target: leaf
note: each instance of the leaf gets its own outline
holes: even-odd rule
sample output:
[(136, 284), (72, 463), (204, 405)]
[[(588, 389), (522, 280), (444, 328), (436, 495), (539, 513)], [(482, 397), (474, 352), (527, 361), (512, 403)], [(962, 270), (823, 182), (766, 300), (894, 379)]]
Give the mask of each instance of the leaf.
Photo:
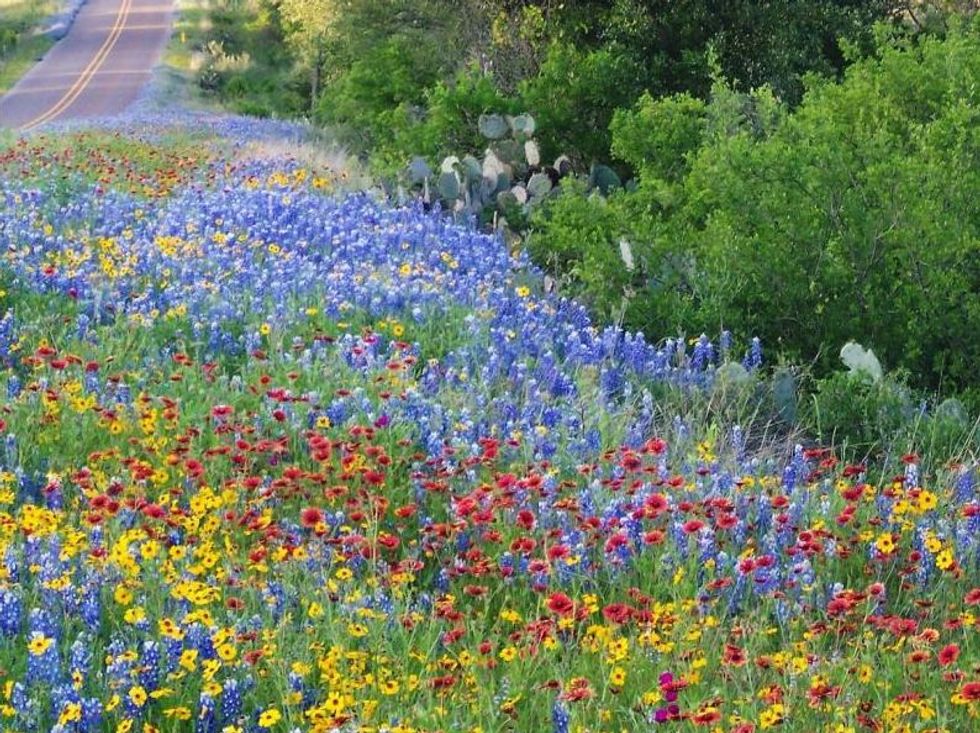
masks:
[(485, 137), (491, 140), (497, 140), (506, 136), (509, 130), (507, 122), (501, 115), (495, 114), (483, 114), (479, 116), (478, 127), (481, 134)]
[(527, 140), (524, 145), (524, 152), (528, 165), (532, 166), (536, 166), (540, 165), (541, 160), (539, 148), (536, 142), (532, 140)]

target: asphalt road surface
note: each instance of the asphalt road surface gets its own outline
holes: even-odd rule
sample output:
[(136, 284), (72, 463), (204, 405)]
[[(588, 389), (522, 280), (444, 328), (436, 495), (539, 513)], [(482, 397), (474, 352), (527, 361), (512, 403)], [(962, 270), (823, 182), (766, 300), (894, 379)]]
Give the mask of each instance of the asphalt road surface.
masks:
[(68, 34), (7, 94), (0, 98), (0, 127), (28, 130), (56, 120), (106, 116), (120, 113), (135, 100), (161, 55), (170, 33), (174, 0), (89, 0), (80, 10)]

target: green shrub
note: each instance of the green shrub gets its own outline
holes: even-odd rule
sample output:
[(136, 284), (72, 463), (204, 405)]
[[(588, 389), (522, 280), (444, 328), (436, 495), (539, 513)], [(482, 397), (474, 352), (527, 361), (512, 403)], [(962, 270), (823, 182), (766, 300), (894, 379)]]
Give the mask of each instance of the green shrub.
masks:
[(528, 79), (520, 86), (519, 95), (522, 107), (536, 116), (540, 123), (543, 152), (546, 158), (554, 158), (562, 154), (570, 155), (580, 167), (587, 168), (592, 161), (609, 161), (611, 140), (609, 126), (616, 109), (630, 105), (643, 90), (642, 75), (638, 64), (626, 50), (610, 48), (587, 51), (568, 43), (555, 41), (550, 47), (538, 74)]
[(619, 319), (640, 282), (637, 277), (642, 270), (642, 263), (637, 268), (637, 259), (642, 261), (643, 253), (631, 251), (633, 266), (632, 271), (624, 261), (619, 242), (626, 230), (616, 199), (608, 200), (595, 192), (587, 196), (585, 183), (573, 180), (563, 184), (561, 193), (532, 217), (532, 232), (526, 242), (532, 257), (551, 271), (560, 275), (564, 283), (571, 286), (574, 292), (585, 300), (603, 320)]
[(479, 132), (478, 123), (480, 116), (486, 113), (513, 114), (518, 111), (515, 100), (507, 97), (497, 88), (492, 77), (485, 74), (476, 66), (469, 66), (457, 75), (452, 82), (439, 81), (425, 92), (425, 105), (421, 120), (414, 120), (407, 113), (394, 117), (391, 132), (391, 144), (402, 164), (413, 155), (420, 155), (434, 160), (450, 155), (481, 154), (488, 142)]
[(909, 389), (896, 377), (874, 381), (850, 372), (838, 372), (816, 382), (814, 391), (805, 411), (805, 418), (814, 435), (823, 445), (838, 446), (848, 459), (861, 459), (873, 452), (891, 445), (903, 435), (916, 416), (916, 412)]
[(656, 178), (674, 180), (686, 172), (688, 156), (700, 147), (703, 139), (706, 119), (706, 106), (704, 102), (687, 94), (677, 95), (656, 100), (645, 92), (631, 109), (620, 109), (615, 112), (610, 126), (612, 154), (627, 163), (642, 177), (648, 179)]
[[(813, 392), (804, 410), (803, 423), (808, 431), (824, 445), (834, 446), (842, 457), (849, 461), (871, 459), (879, 464), (894, 463), (900, 456), (911, 453), (921, 455), (929, 464), (935, 459), (945, 462), (957, 457), (975, 455), (980, 446), (977, 420), (960, 401), (951, 398), (938, 403), (918, 394), (906, 384), (907, 374), (890, 374), (875, 382), (849, 372), (840, 372), (816, 381)], [(932, 470), (942, 465), (930, 465)]]
[(317, 109), (318, 119), (322, 122), (344, 126), (364, 148), (388, 137), (392, 125), (407, 110), (418, 106), (420, 115), (426, 92), (439, 78), (441, 69), (430, 48), (404, 36), (396, 36), (380, 44), (367, 52), (327, 86)]
[[(873, 348), (885, 363), (907, 370), (916, 388), (962, 392), (971, 410), (979, 393), (976, 364), (980, 362), (980, 220), (980, 88), (975, 81), (980, 61), (980, 20), (968, 26), (952, 26), (943, 38), (881, 33), (877, 55), (854, 63), (842, 83), (814, 81), (799, 108), (789, 113), (766, 88), (746, 95), (717, 84), (707, 106), (683, 95), (658, 101), (645, 99), (613, 121), (613, 150), (641, 172), (638, 187), (609, 201), (609, 206), (559, 199), (535, 221), (536, 260), (557, 269), (595, 303), (621, 302), (624, 277), (613, 268), (619, 238), (625, 236), (639, 255), (629, 283), (634, 292), (623, 314), (626, 325), (652, 334), (733, 331), (737, 340), (759, 335), (770, 351), (800, 362), (815, 360), (818, 377), (836, 368), (836, 357), (826, 346), (857, 339)], [(584, 273), (587, 257), (602, 274)], [(589, 233), (577, 241), (575, 228)], [(602, 258), (590, 252), (602, 244)]]

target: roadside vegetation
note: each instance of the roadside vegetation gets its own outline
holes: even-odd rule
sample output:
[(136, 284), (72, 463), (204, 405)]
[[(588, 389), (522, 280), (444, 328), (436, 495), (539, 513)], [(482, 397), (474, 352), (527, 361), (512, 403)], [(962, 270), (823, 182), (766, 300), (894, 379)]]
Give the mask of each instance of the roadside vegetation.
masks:
[(53, 44), (53, 40), (41, 32), (41, 24), (63, 5), (57, 0), (0, 0), (0, 95), (8, 91), (35, 62), (37, 58), (43, 55)]
[[(343, 176), (264, 143), (289, 125), (194, 113), (41, 133), (0, 142), (0, 714), (11, 729), (87, 733), (151, 731), (579, 733), (655, 730), (961, 733), (980, 717), (980, 476), (975, 458), (953, 442), (921, 442), (929, 415), (918, 420), (921, 452), (850, 461), (829, 446), (799, 445), (791, 373), (765, 369), (759, 344), (727, 338), (649, 341), (615, 327), (595, 327), (584, 307), (557, 294), (523, 251), (417, 204), (399, 207), (348, 188)], [(854, 347), (845, 354), (855, 373), (820, 398), (846, 412), (871, 439), (901, 400), (868, 353)]]
[[(611, 2), (187, 0), (167, 56), (166, 87), (118, 117), (0, 136), (0, 716), (9, 730), (73, 733), (195, 731), (202, 733), (618, 733), (625, 731), (962, 733), (980, 721), (980, 338), (980, 25), (964, 3), (615, 1)], [(194, 81), (195, 95), (172, 96), (181, 78)]]
[[(705, 2), (438, 2), (248, 0), (200, 4), (183, 39), (195, 59), (194, 78), (203, 95), (233, 110), (261, 116), (302, 117), (338, 136), (392, 193), (404, 189), (503, 232), (514, 247), (525, 248), (560, 292), (584, 300), (598, 319), (652, 335), (761, 337), (769, 362), (792, 376), (798, 426), (815, 440), (845, 443), (857, 454), (935, 441), (974, 445), (980, 397), (976, 368), (980, 325), (979, 223), (971, 206), (980, 191), (974, 79), (980, 60), (980, 31), (968, 2), (728, 3), (719, 11)], [(839, 355), (852, 340), (871, 350), (883, 367), (871, 386), (853, 378)]]

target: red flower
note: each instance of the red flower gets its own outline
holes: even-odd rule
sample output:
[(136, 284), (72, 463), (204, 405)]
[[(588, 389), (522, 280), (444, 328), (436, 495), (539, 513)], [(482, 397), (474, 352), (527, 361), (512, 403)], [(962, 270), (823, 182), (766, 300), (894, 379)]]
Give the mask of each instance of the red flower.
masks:
[(683, 531), (688, 534), (692, 534), (697, 532), (704, 527), (704, 522), (696, 519), (692, 519), (684, 523), (683, 527)]
[(450, 688), (456, 683), (456, 676), (449, 674), (436, 677), (431, 680), (431, 685), (434, 689), (438, 690)]
[(379, 536), (377, 541), (379, 545), (388, 550), (392, 550), (398, 547), (400, 543), (400, 540), (398, 536), (386, 533), (381, 533)]
[(300, 516), (302, 526), (306, 528), (313, 528), (318, 524), (323, 521), (324, 517), (322, 511), (315, 507), (308, 507), (303, 509)]
[(378, 486), (384, 483), (385, 478), (385, 474), (382, 472), (372, 470), (368, 470), (363, 474), (366, 482), (372, 485)]
[(649, 454), (660, 455), (667, 449), (667, 444), (662, 438), (654, 438), (647, 441), (644, 445), (642, 451)]
[(151, 504), (153, 503), (144, 505), (141, 510), (145, 516), (156, 519), (162, 519), (165, 515), (165, 510), (157, 504)]
[(619, 548), (628, 545), (629, 540), (627, 534), (621, 531), (613, 534), (607, 539), (603, 549), (607, 553), (615, 552)]
[(568, 547), (559, 543), (558, 545), (554, 545), (548, 548), (546, 555), (549, 560), (552, 561), (558, 560), (570, 556), (570, 551)]
[(718, 722), (721, 718), (720, 712), (716, 708), (710, 707), (694, 714), (691, 719), (697, 726), (704, 726), (711, 725)]
[(723, 656), (723, 664), (737, 666), (741, 666), (745, 664), (747, 660), (745, 653), (742, 649), (734, 645), (726, 644)]
[(518, 512), (517, 519), (517, 524), (522, 528), (529, 531), (533, 530), (535, 523), (535, 515), (530, 511), (525, 509)]
[(644, 502), (644, 506), (647, 511), (647, 515), (654, 518), (668, 510), (669, 506), (667, 499), (663, 494), (656, 493), (649, 496)]
[(549, 597), (547, 605), (550, 611), (561, 616), (567, 616), (571, 614), (574, 608), (574, 604), (571, 598), (560, 592), (555, 592)]
[(980, 681), (976, 681), (970, 682), (964, 684), (960, 691), (962, 697), (971, 702), (980, 701)]
[(954, 663), (957, 659), (960, 652), (959, 647), (955, 644), (948, 644), (940, 650), (937, 656), (940, 666), (948, 666)]
[(622, 467), (628, 471), (634, 471), (639, 470), (642, 466), (642, 462), (637, 454), (632, 451), (626, 451), (623, 456), (622, 461)]
[(632, 615), (632, 608), (626, 604), (618, 603), (614, 603), (606, 606), (603, 610), (603, 616), (608, 620), (613, 623), (621, 625), (627, 623)]
[(590, 699), (593, 695), (593, 691), (587, 678), (582, 677), (578, 677), (570, 680), (565, 690), (558, 698), (564, 701), (572, 702)]
[(974, 588), (967, 593), (964, 599), (964, 603), (968, 605), (980, 605), (980, 588)]
[(643, 535), (643, 540), (644, 544), (651, 545), (659, 544), (663, 542), (665, 536), (663, 531), (659, 530), (650, 530)]

